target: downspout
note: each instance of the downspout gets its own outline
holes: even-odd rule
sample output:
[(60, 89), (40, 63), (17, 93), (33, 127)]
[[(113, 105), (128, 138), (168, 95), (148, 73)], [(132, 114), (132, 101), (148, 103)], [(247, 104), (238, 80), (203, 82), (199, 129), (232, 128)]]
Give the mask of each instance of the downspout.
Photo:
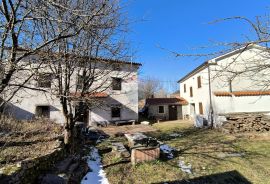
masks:
[(213, 123), (214, 114), (212, 102), (212, 92), (211, 85), (211, 81), (210, 77), (211, 77), (210, 73), (211, 69), (210, 71), (210, 64), (208, 60), (208, 75), (209, 91), (209, 95), (210, 111), (209, 117), (210, 121), (210, 127), (213, 128), (213, 125), (214, 121)]

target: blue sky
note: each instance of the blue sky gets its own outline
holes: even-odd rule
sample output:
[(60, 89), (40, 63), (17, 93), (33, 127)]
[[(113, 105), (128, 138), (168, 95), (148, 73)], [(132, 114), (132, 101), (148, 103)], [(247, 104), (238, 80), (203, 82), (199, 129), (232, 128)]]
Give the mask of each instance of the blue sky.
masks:
[[(255, 16), (259, 15), (263, 16), (270, 12), (270, 0), (178, 0), (129, 0), (126, 5), (129, 18), (131, 19), (130, 30), (128, 37), (132, 44), (132, 50), (136, 52), (134, 60), (143, 64), (140, 74), (141, 78), (151, 76), (160, 79), (169, 90), (173, 90), (167, 81), (176, 81), (203, 62), (207, 58), (201, 58), (197, 59), (191, 58), (177, 58), (166, 50), (170, 50), (182, 53), (198, 53), (203, 51), (196, 49), (201, 46), (211, 45), (215, 42), (227, 42), (243, 40), (246, 35), (252, 36), (251, 30), (246, 23), (238, 21), (230, 21), (213, 24), (208, 23), (212, 21), (223, 18), (235, 16), (244, 16), (254, 20)], [(211, 52), (211, 49), (204, 49), (203, 52)], [(160, 47), (167, 49), (163, 51)]]

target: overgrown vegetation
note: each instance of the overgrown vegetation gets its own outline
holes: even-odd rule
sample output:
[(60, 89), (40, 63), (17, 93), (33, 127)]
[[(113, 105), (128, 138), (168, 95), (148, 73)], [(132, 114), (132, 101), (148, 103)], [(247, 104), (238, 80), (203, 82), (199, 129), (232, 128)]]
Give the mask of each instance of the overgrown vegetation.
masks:
[[(158, 130), (148, 134), (169, 145), (176, 149), (175, 158), (170, 160), (162, 158), (162, 159), (152, 162), (140, 164), (133, 167), (131, 163), (121, 162), (113, 152), (105, 152), (102, 154), (106, 173), (110, 183), (148, 183), (160, 183), (176, 181), (183, 183), (190, 179), (205, 176), (214, 177), (214, 174), (218, 174), (215, 178), (215, 183), (232, 183), (230, 177), (236, 177), (238, 175), (253, 183), (270, 183), (269, 179), (270, 171), (270, 137), (269, 133), (259, 134), (235, 134), (233, 135), (225, 134), (216, 130), (200, 129), (193, 128), (191, 122), (178, 121), (174, 122), (168, 122), (152, 125)], [(181, 171), (178, 165), (180, 159), (192, 165), (192, 174), (188, 174)], [(100, 144), (104, 149), (112, 139)], [(173, 133), (181, 134), (179, 137), (169, 137)], [(236, 174), (232, 176), (231, 173)]]
[(54, 148), (56, 144), (56, 140), (61, 136), (63, 131), (61, 126), (48, 120), (41, 119), (37, 120), (29, 121), (20, 121), (10, 118), (1, 115), (0, 120), (0, 167), (1, 167), (7, 164), (11, 164), (25, 159), (38, 157), (44, 155), (49, 152)]

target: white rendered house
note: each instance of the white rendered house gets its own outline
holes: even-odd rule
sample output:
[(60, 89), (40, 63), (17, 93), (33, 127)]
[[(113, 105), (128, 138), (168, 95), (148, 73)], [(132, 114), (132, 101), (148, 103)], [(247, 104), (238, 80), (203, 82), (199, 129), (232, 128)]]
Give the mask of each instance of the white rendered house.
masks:
[(180, 85), (180, 93), (181, 97), (187, 100), (188, 104), (182, 108), (183, 116), (194, 120), (195, 115), (202, 115), (206, 117), (209, 115), (211, 106), (214, 114), (234, 113), (243, 112), (270, 112), (270, 91), (269, 87), (270, 75), (270, 66), (269, 68), (270, 61), (269, 52), (266, 51), (265, 48), (258, 45), (251, 45), (246, 47), (235, 50), (217, 57), (209, 60), (203, 63), (178, 81)]
[[(138, 70), (141, 65), (140, 63), (129, 62), (117, 60), (102, 59), (101, 63), (108, 63), (112, 63), (111, 67), (102, 68), (102, 64), (95, 69), (104, 75), (102, 79), (98, 79), (93, 85), (93, 87), (101, 85), (104, 83), (104, 89), (99, 92), (90, 95), (95, 104), (90, 107), (78, 121), (84, 122), (86, 126), (101, 123), (108, 123), (116, 121), (138, 120)], [(22, 89), (16, 93), (16, 94), (9, 102), (5, 109), (5, 112), (19, 120), (30, 120), (42, 116), (58, 123), (65, 123), (65, 118), (62, 112), (62, 107), (59, 98), (55, 95), (51, 95), (54, 93), (49, 93), (28, 89)], [(42, 75), (42, 70), (34, 79), (29, 82), (29, 85), (34, 87), (36, 86), (49, 91), (53, 91), (55, 80), (48, 72), (45, 65), (43, 68), (44, 75)], [(74, 76), (72, 76), (71, 87), (72, 88), (78, 87), (80, 79), (74, 72)], [(20, 72), (22, 78), (26, 77), (26, 74)], [(74, 111), (76, 114), (76, 107), (74, 106)], [(74, 96), (77, 96), (74, 91)]]

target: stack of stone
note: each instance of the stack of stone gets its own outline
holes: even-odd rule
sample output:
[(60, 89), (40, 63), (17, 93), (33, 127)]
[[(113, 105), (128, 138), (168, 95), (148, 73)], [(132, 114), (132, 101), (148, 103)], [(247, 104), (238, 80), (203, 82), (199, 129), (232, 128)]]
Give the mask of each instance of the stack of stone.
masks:
[(259, 132), (263, 132), (270, 131), (270, 116), (266, 115), (262, 113), (239, 113), (235, 114), (226, 114), (224, 115), (228, 121), (224, 122), (223, 127), (224, 130), (230, 133), (247, 132), (255, 132), (253, 131)]

